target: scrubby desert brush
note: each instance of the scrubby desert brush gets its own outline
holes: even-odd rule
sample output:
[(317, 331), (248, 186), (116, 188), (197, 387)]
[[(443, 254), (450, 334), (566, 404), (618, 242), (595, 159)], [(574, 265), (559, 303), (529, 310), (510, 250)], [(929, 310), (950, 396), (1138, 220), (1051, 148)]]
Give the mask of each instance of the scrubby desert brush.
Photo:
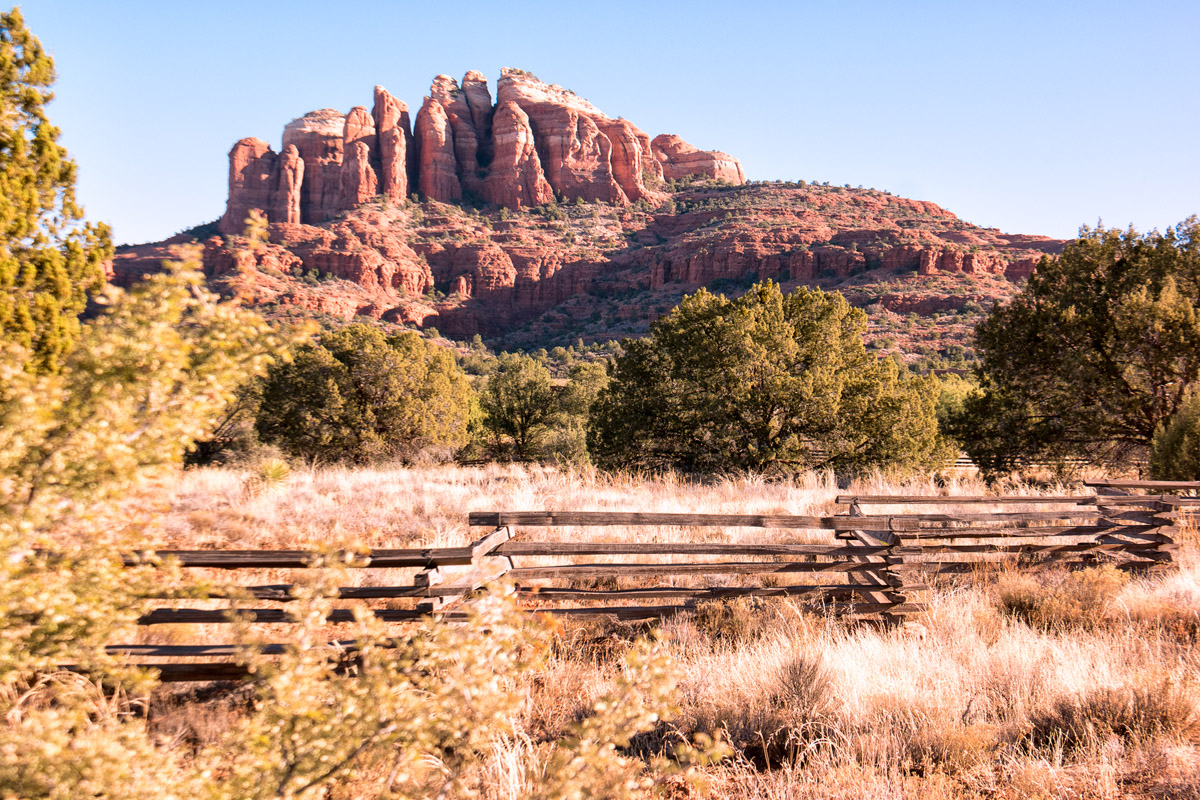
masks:
[[(628, 673), (627, 651), (648, 628), (568, 621), (533, 636), (546, 649), (526, 668), (509, 668), (503, 658), (486, 674), (512, 692), (500, 735), (476, 746), (449, 796), (504, 798), (571, 796), (554, 775), (574, 775), (572, 787), (592, 785), (600, 796), (614, 786), (670, 785), (659, 758), (675, 744), (702, 735), (720, 736), (733, 749), (727, 758), (700, 770), (708, 786), (677, 790), (710, 797), (996, 797), (1127, 794), (1182, 797), (1200, 790), (1196, 719), (1200, 659), (1189, 623), (1200, 611), (1200, 581), (1188, 543), (1181, 554), (1182, 570), (1164, 577), (1111, 576), (1105, 569), (1076, 578), (1053, 574), (1023, 588), (1012, 575), (947, 583), (931, 593), (919, 628), (873, 629), (813, 615), (788, 600), (713, 605), (696, 617), (664, 622), (656, 652), (670, 660), (668, 695), (638, 688), (646, 703), (663, 696), (675, 712), (670, 720), (632, 726), (644, 731), (611, 753), (625, 759), (588, 774), (572, 772), (593, 759), (592, 749), (571, 744), (581, 725), (597, 725), (596, 702), (615, 692), (633, 698), (619, 683)], [(146, 532), (157, 543), (185, 547), (208, 543), (242, 547), (459, 544), (472, 539), (463, 518), (469, 510), (544, 508), (825, 514), (834, 511), (837, 493), (922, 494), (948, 490), (923, 477), (896, 484), (874, 476), (841, 491), (827, 475), (785, 482), (733, 478), (702, 483), (534, 467), (490, 466), (410, 469), (297, 469), (286, 484), (245, 500), (240, 489), (245, 473), (197, 469), (129, 505), (168, 504), (158, 526)], [(258, 711), (220, 696), (167, 703), (164, 689), (150, 704), (172, 708), (150, 732), (171, 732), (173, 769), (204, 753), (232, 752), (228, 731), (245, 731)], [(377, 797), (393, 762), (372, 757), (332, 782), (330, 798)], [(1039, 617), (1015, 615), (1001, 591), (1026, 591)], [(616, 537), (679, 536), (678, 530), (605, 530)], [(965, 480), (949, 488), (952, 493), (985, 494), (984, 486)], [(188, 632), (188, 639), (229, 635), (213, 626)], [(311, 634), (313, 642), (342, 637), (318, 625)], [(742, 530), (710, 530), (713, 539), (743, 536)], [(269, 635), (293, 635), (281, 625)], [(434, 795), (442, 785), (420, 784)]]
[(252, 498), (268, 490), (281, 486), (287, 482), (291, 476), (291, 466), (285, 461), (278, 458), (269, 458), (261, 460), (253, 471), (242, 480), (242, 492), (245, 497)]

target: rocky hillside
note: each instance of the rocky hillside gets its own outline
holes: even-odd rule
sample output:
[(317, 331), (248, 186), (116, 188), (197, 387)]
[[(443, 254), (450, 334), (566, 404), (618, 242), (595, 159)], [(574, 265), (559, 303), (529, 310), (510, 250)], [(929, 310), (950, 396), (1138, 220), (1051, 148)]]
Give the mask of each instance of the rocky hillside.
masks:
[[(871, 314), (873, 337), (883, 350), (942, 353), (967, 343), (972, 323), (989, 303), (1008, 296), (1043, 254), (1057, 252), (1062, 242), (1043, 237), (1012, 235), (967, 224), (933, 203), (899, 198), (885, 192), (815, 184), (745, 183), (738, 160), (724, 153), (699, 151), (674, 135), (651, 138), (630, 122), (611, 118), (572, 93), (511, 68), (502, 73), (494, 105), (485, 78), (472, 71), (459, 83), (444, 75), (435, 79), (411, 130), (407, 106), (377, 86), (373, 110), (314, 111), (286, 125), (278, 155), (261, 139), (242, 139), (231, 149), (228, 208), (220, 220), (161, 243), (122, 248), (114, 264), (115, 280), (125, 284), (157, 266), (171, 244), (195, 239), (203, 245), (206, 271), (216, 285), (250, 298), (272, 315), (325, 314), (341, 318), (363, 316), (466, 338), (477, 333), (503, 346), (536, 346), (634, 335), (686, 293), (704, 284), (733, 293), (759, 279), (840, 289)], [(252, 209), (263, 211), (269, 222), (269, 242), (249, 249), (239, 235)]]

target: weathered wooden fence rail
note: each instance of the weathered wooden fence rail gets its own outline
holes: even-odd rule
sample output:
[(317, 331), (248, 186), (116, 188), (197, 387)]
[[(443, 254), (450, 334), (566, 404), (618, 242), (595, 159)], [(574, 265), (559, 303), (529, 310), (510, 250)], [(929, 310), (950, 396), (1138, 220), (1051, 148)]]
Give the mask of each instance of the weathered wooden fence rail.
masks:
[[(239, 571), (312, 569), (335, 563), (353, 570), (410, 570), (412, 583), (341, 587), (336, 594), (344, 601), (387, 601), (387, 607), (371, 607), (375, 617), (385, 622), (406, 623), (436, 612), (452, 619), (462, 617), (452, 606), (497, 579), (512, 582), (523, 604), (540, 613), (644, 621), (694, 611), (701, 602), (781, 596), (820, 613), (896, 621), (924, 608), (919, 595), (944, 576), (1007, 565), (1029, 568), (1110, 563), (1127, 570), (1160, 570), (1172, 562), (1177, 520), (1200, 505), (1200, 498), (1164, 493), (1200, 490), (1200, 484), (1136, 482), (1096, 485), (1097, 495), (1036, 497), (843, 495), (836, 500), (847, 511), (828, 516), (695, 514), (579, 511), (474, 512), (469, 515), (469, 526), (491, 529), (467, 546), (322, 553), (298, 550), (171, 550), (128, 555), (127, 564), (170, 558), (186, 568)], [(237, 585), (209, 592), (204, 599), (228, 601), (222, 608), (166, 607), (147, 610), (139, 625), (225, 624), (237, 619), (255, 624), (284, 624), (296, 621), (288, 606), (299, 596), (294, 583)], [(110, 650), (159, 669), (164, 680), (221, 680), (245, 675), (238, 664), (228, 661), (180, 662), (161, 659), (230, 659), (239, 651), (235, 645), (130, 645), (114, 645)], [(699, 541), (685, 530), (714, 528), (785, 530), (783, 540), (717, 542)], [(354, 609), (337, 607), (326, 618), (330, 625), (354, 622)], [(620, 527), (620, 537), (595, 532)], [(274, 604), (268, 607), (245, 606), (245, 600)], [(284, 645), (267, 645), (265, 652), (282, 652)], [(1152, 495), (1129, 494), (1137, 488), (1158, 492)], [(353, 642), (342, 642), (339, 650), (353, 649)], [(1022, 505), (1022, 510), (987, 510)]]

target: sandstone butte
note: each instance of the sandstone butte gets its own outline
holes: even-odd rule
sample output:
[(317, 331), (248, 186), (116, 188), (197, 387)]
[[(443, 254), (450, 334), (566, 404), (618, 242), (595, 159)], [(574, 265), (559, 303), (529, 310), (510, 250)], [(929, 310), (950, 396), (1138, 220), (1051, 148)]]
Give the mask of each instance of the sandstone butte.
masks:
[[(348, 319), (360, 315), (406, 326), (435, 327), (448, 335), (500, 337), (524, 330), (528, 342), (552, 341), (557, 334), (602, 339), (637, 333), (687, 291), (723, 281), (731, 291), (753, 279), (833, 286), (882, 315), (937, 314), (1006, 297), (1043, 255), (1057, 253), (1063, 242), (1042, 237), (1010, 235), (968, 224), (936, 205), (870, 190), (812, 184), (746, 183), (740, 162), (726, 153), (700, 150), (674, 135), (649, 136), (624, 118), (611, 118), (572, 92), (516, 69), (504, 69), (493, 101), (485, 76), (471, 70), (461, 82), (440, 74), (412, 121), (407, 104), (375, 86), (372, 108), (313, 111), (285, 125), (280, 153), (258, 138), (241, 139), (230, 149), (227, 206), (222, 218), (163, 242), (120, 248), (113, 265), (114, 281), (125, 285), (158, 268), (171, 245), (198, 239), (203, 245), (205, 271), (214, 285), (250, 298), (271, 314), (322, 313)], [(254, 208), (267, 216), (270, 242), (248, 249), (239, 235)]]

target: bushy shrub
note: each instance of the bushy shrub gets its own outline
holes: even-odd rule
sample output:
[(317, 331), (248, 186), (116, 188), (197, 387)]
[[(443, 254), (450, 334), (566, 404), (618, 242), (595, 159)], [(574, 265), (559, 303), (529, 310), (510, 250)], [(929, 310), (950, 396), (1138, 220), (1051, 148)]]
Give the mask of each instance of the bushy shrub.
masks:
[(487, 439), (483, 447), (493, 457), (511, 457), (521, 460), (551, 460), (563, 463), (582, 464), (588, 461), (585, 437), (588, 414), (599, 393), (608, 380), (603, 364), (582, 362), (571, 365), (566, 382), (555, 382), (542, 361), (523, 354), (504, 353), (498, 359), (480, 396), (480, 406), (483, 413), (481, 425)]
[(1200, 394), (1195, 394), (1157, 431), (1152, 441), (1149, 469), (1151, 478), (1157, 480), (1195, 481), (1200, 479)]
[(1155, 736), (1194, 735), (1200, 732), (1200, 721), (1195, 704), (1186, 688), (1170, 678), (1149, 676), (1123, 685), (1097, 687), (1073, 696), (1060, 699), (1048, 710), (1035, 714), (1031, 720), (1030, 739), (1035, 746), (1076, 750), (1103, 745), (1113, 735), (1131, 744), (1146, 742)]
[(995, 306), (976, 331), (981, 391), (968, 399), (955, 424), (956, 435), (974, 462), (987, 472), (1003, 473), (1028, 463), (1065, 463), (1074, 458), (1101, 465), (1127, 464), (1146, 455), (1156, 431), (1178, 413), (1188, 391), (1200, 384), (1200, 218), (1193, 216), (1166, 230), (1140, 234), (1131, 229), (1086, 228), (1055, 257), (1044, 257), (1022, 290), (1007, 304)]

